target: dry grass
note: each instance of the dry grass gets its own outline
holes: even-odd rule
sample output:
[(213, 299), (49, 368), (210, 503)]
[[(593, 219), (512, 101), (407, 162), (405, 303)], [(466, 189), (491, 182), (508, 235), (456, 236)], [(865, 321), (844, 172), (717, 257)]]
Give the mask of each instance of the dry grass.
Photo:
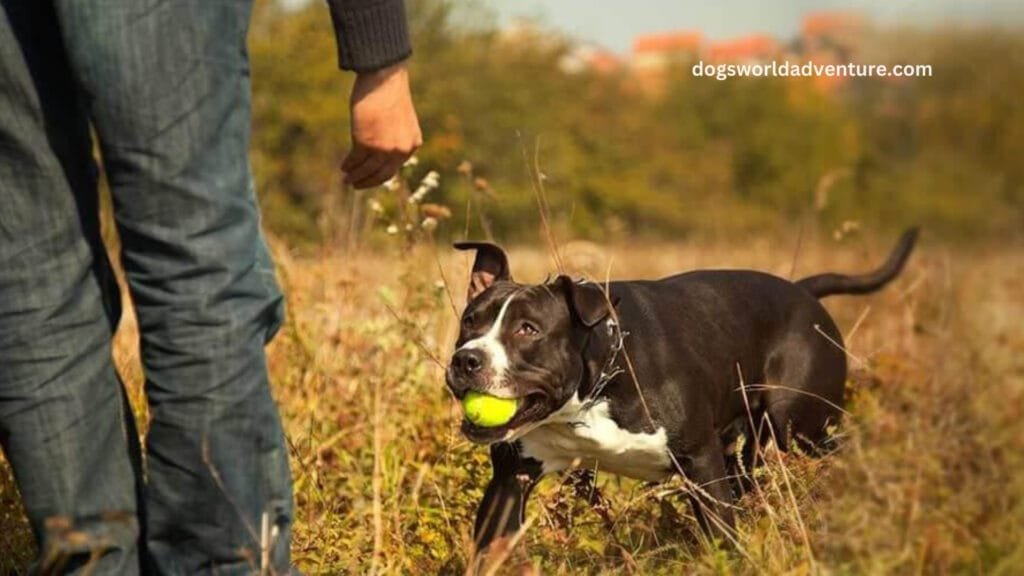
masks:
[[(745, 497), (738, 519), (741, 545), (736, 553), (702, 546), (677, 482), (657, 488), (602, 475), (598, 482), (610, 505), (611, 528), (558, 478), (545, 480), (529, 507), (530, 529), (498, 571), (506, 573), (654, 573), (741, 574), (1018, 573), (1024, 558), (1024, 424), (1024, 333), (1019, 324), (1024, 315), (1024, 257), (1018, 248), (950, 249), (926, 241), (898, 282), (875, 296), (836, 298), (828, 301), (853, 355), (863, 361), (851, 375), (849, 411), (841, 451), (821, 461), (769, 452), (767, 465), (757, 476), (760, 492)], [(289, 297), (290, 321), (270, 348), (270, 366), (291, 446), (297, 508), (293, 558), (308, 573), (464, 573), (474, 507), (490, 474), (485, 450), (468, 443), (458, 435), (459, 411), (443, 388), (442, 366), (449, 352), (467, 273), (467, 257), (426, 245), (409, 252), (324, 253), (314, 258), (291, 257), (278, 246), (279, 269)], [(790, 276), (796, 239), (784, 241), (750, 240), (741, 244), (605, 246), (577, 243), (562, 247), (566, 269), (594, 277), (650, 277), (701, 267), (750, 267)], [(877, 264), (888, 249), (887, 239), (866, 243), (856, 237), (843, 243), (803, 240), (795, 276), (828, 269), (855, 271)], [(22, 570), (33, 553), (7, 470), (0, 470), (0, 571)], [(133, 322), (127, 318), (118, 337), (116, 356), (140, 414), (143, 408)], [(511, 251), (513, 270), (521, 281), (540, 281), (554, 266), (546, 250), (526, 248)], [(452, 293), (438, 284), (443, 272)]]

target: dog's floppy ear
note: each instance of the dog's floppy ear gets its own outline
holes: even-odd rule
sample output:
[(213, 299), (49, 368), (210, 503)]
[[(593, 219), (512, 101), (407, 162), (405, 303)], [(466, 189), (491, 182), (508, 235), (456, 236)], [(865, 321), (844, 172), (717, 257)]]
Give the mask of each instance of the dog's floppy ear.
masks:
[(592, 282), (580, 283), (574, 282), (569, 276), (561, 275), (555, 280), (564, 292), (568, 301), (570, 309), (579, 321), (589, 329), (608, 316), (612, 309), (617, 303), (617, 299), (610, 302), (601, 285)]
[(471, 301), (497, 281), (512, 281), (506, 253), (498, 245), (482, 242), (460, 242), (453, 245), (458, 250), (476, 250), (476, 255), (469, 282), (467, 298)]

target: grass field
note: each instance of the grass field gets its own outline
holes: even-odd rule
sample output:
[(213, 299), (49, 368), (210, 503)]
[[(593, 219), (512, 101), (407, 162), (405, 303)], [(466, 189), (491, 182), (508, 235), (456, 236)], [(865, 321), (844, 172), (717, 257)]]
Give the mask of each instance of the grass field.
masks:
[[(1021, 574), (1024, 558), (1024, 310), (1024, 251), (1013, 246), (950, 247), (926, 234), (903, 276), (881, 293), (867, 297), (837, 297), (827, 302), (846, 338), (852, 367), (841, 450), (820, 461), (769, 450), (767, 466), (756, 475), (759, 490), (743, 499), (738, 519), (741, 546), (732, 552), (702, 546), (678, 482), (656, 487), (599, 474), (598, 484), (610, 504), (610, 527), (558, 477), (544, 481), (528, 508), (529, 528), (515, 549), (494, 567), (499, 573), (788, 574)], [(293, 561), (308, 574), (381, 573), (464, 573), (470, 548), (472, 513), (490, 473), (485, 449), (467, 443), (458, 432), (460, 412), (443, 387), (442, 365), (447, 361), (464, 292), (469, 257), (429, 243), (408, 251), (384, 247), (354, 255), (327, 250), (314, 257), (290, 256), (283, 246), (275, 245), (281, 278), (288, 295), (290, 320), (269, 349), (270, 370), (290, 441), (297, 508)], [(894, 237), (804, 240), (798, 251), (795, 233), (782, 239), (740, 239), (711, 242), (604, 246), (579, 242), (561, 246), (567, 271), (597, 278), (647, 278), (703, 267), (750, 267), (792, 278), (824, 270), (859, 271), (881, 262)], [(22, 571), (34, 553), (6, 465), (0, 469), (0, 573)], [(133, 320), (125, 318), (114, 351), (139, 415), (145, 417)], [(520, 281), (540, 281), (555, 268), (546, 249), (511, 249), (513, 272)]]

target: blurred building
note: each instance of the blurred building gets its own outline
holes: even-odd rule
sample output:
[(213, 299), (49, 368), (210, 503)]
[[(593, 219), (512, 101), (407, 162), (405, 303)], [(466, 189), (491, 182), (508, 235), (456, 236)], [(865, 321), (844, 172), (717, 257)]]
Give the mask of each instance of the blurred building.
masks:
[(848, 56), (858, 48), (863, 38), (867, 25), (866, 19), (861, 13), (845, 11), (808, 12), (804, 17), (801, 24), (801, 33), (799, 41), (804, 52), (829, 51)]
[(662, 69), (674, 63), (691, 60), (697, 57), (702, 46), (704, 36), (698, 31), (681, 31), (677, 32), (639, 36), (635, 38), (632, 53), (631, 64), (634, 69)]
[(637, 87), (643, 92), (650, 94), (658, 94), (663, 90), (669, 71), (676, 67), (681, 67), (698, 59), (704, 40), (702, 32), (690, 30), (639, 36), (634, 39), (633, 47), (629, 62), (630, 70)]
[(762, 34), (754, 34), (733, 39), (709, 43), (703, 53), (704, 61), (718, 63), (769, 63), (782, 53), (782, 47), (776, 39), (768, 35)]
[[(802, 20), (800, 36), (795, 43), (796, 53), (804, 60), (809, 60), (819, 65), (837, 64), (841, 65), (856, 61), (856, 57), (863, 43), (868, 25), (867, 19), (861, 13), (846, 11), (822, 11), (807, 13)], [(816, 86), (830, 92), (836, 91), (849, 84), (851, 78), (843, 76), (818, 76), (813, 79)]]

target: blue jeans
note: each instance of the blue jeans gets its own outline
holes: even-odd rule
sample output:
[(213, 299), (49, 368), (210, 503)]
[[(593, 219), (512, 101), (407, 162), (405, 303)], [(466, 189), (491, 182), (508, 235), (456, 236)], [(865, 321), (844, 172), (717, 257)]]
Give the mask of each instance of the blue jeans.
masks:
[[(12, 467), (41, 553), (36, 568), (109, 574), (250, 573), (268, 564), (277, 573), (287, 572), (292, 509), (290, 472), (280, 418), (270, 393), (264, 349), (283, 319), (283, 304), (260, 228), (247, 154), (250, 132), (250, 88), (246, 36), (252, 2), (239, 0), (0, 0), (0, 443)], [(112, 195), (123, 264), (139, 324), (146, 391), (151, 416), (143, 464), (135, 424), (111, 358), (111, 338), (121, 315), (117, 286), (100, 239), (93, 134), (97, 138)]]

